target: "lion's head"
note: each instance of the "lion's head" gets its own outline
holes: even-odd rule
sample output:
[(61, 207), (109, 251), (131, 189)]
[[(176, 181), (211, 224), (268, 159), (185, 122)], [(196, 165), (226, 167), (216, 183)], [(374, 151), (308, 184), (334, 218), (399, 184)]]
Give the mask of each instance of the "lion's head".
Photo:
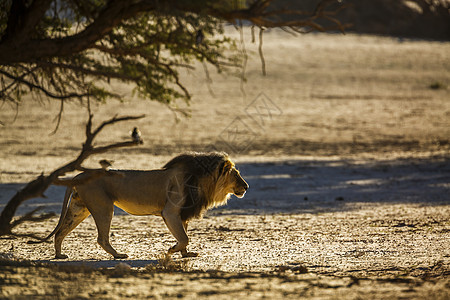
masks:
[(227, 154), (223, 152), (213, 152), (211, 153), (191, 153), (179, 155), (167, 163), (164, 167), (165, 169), (178, 168), (182, 170), (184, 175), (184, 196), (185, 200), (181, 212), (181, 216), (183, 220), (188, 220), (192, 218), (201, 217), (206, 210), (218, 206), (226, 204), (229, 197), (233, 194), (242, 199), (250, 185), (244, 180)]
[(223, 179), (223, 187), (227, 194), (233, 194), (240, 198), (244, 196), (249, 186), (245, 180), (242, 177), (232, 161), (228, 159), (224, 164), (222, 168), (221, 175)]

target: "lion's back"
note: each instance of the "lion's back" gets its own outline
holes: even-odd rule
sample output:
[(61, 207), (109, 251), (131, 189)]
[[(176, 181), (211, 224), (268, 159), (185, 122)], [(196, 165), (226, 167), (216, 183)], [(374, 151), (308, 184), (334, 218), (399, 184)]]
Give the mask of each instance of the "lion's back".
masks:
[(107, 198), (119, 207), (132, 214), (152, 214), (156, 210), (160, 210), (166, 201), (167, 191), (166, 192), (167, 183), (171, 175), (167, 170), (152, 170), (148, 171), (130, 170), (112, 170), (118, 174), (104, 176), (100, 178), (91, 181), (76, 188), (83, 201), (96, 201), (96, 198), (101, 197)]

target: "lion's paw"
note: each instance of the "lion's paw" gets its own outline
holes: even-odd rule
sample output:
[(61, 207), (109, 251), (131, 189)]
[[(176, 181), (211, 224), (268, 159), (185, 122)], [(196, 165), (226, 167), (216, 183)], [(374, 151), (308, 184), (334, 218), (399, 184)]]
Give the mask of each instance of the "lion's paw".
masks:
[(184, 258), (191, 257), (198, 257), (199, 254), (196, 252), (184, 252), (186, 253), (182, 253), (182, 257)]
[(126, 254), (121, 254), (119, 253), (115, 255), (114, 258), (117, 259), (123, 259), (128, 258), (128, 255)]
[(55, 257), (55, 259), (66, 259), (69, 257), (67, 255), (63, 254), (56, 254)]

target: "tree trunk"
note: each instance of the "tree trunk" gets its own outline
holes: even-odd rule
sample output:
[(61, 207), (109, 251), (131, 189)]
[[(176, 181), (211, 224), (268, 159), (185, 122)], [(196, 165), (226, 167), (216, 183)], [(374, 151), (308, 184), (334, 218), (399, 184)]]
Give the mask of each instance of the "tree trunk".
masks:
[(39, 177), (34, 180), (30, 182), (23, 188), (14, 195), (7, 204), (3, 210), (0, 216), (0, 236), (10, 234), (12, 227), (11, 221), (15, 214), (18, 207), (25, 201), (29, 199), (39, 197), (43, 197), (43, 194), (52, 182), (49, 176), (40, 175)]

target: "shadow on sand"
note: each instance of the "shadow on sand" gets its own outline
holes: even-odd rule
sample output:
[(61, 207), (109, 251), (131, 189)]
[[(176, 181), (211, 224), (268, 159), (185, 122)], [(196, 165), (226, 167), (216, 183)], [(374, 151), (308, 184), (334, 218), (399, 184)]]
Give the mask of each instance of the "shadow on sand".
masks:
[(442, 158), (438, 159), (412, 159), (384, 161), (314, 160), (288, 160), (277, 162), (238, 164), (241, 173), (251, 187), (243, 199), (231, 199), (226, 207), (220, 210), (225, 213), (227, 211), (248, 214), (282, 213), (311, 213), (329, 211), (351, 210), (355, 203), (416, 203), (426, 205), (435, 205), (450, 204), (450, 160)]
[(93, 259), (81, 260), (56, 260), (39, 260), (33, 261), (37, 263), (52, 264), (60, 266), (77, 266), (91, 268), (114, 268), (120, 264), (126, 264), (131, 267), (136, 268), (141, 268), (145, 267), (149, 265), (157, 265), (159, 261), (155, 260), (127, 260), (129, 259), (121, 260), (97, 260)]
[[(249, 163), (240, 163), (236, 165), (251, 187), (244, 198), (238, 199), (233, 196), (225, 207), (215, 209), (209, 214), (259, 214), (282, 213), (314, 213), (330, 211), (337, 211), (353, 209), (355, 203), (416, 203), (426, 205), (435, 205), (450, 204), (450, 160), (446, 158), (410, 159), (384, 161), (330, 160), (285, 160), (277, 162)], [(64, 188), (53, 186), (46, 191), (47, 199), (33, 199), (24, 203), (19, 209), (17, 215), (23, 214), (38, 206), (45, 206), (45, 211), (59, 214), (64, 193)], [(0, 184), (0, 211), (15, 192), (21, 184)], [(119, 209), (115, 210), (116, 215), (127, 214)]]

